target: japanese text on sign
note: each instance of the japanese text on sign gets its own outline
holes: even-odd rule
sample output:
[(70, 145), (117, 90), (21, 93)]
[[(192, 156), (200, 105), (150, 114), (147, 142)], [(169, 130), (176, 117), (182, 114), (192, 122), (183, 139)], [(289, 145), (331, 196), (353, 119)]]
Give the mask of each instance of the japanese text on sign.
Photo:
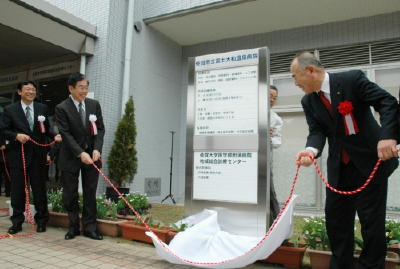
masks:
[(257, 163), (258, 157), (257, 152), (194, 152), (194, 167), (193, 190), (193, 199), (204, 200), (209, 200), (244, 203), (257, 203)]
[(196, 74), (196, 98), (195, 135), (224, 135), (253, 134), (257, 133), (258, 115), (257, 107), (258, 103), (258, 82), (257, 65), (252, 66), (245, 66), (223, 69), (198, 71)]

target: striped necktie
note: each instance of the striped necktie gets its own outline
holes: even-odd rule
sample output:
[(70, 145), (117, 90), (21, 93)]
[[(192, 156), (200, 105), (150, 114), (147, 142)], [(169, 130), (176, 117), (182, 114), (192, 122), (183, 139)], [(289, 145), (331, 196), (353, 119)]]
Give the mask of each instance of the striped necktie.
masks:
[(86, 123), (85, 112), (82, 105), (82, 102), (80, 102), (78, 108), (79, 106), (79, 112), (83, 126), (87, 127), (86, 126)]
[(28, 122), (29, 124), (30, 130), (33, 131), (33, 123), (34, 125), (33, 118), (31, 113), (31, 109), (28, 105), (26, 108), (26, 115), (25, 113)]

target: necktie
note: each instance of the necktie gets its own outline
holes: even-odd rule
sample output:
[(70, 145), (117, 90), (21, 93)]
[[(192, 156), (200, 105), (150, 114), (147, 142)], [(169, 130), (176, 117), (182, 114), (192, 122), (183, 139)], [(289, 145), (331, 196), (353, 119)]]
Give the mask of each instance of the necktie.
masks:
[(79, 112), (81, 119), (82, 122), (85, 127), (86, 127), (85, 111), (84, 110), (82, 106), (82, 102), (80, 102), (79, 105)]
[(31, 109), (28, 105), (26, 108), (26, 117), (29, 124), (30, 130), (33, 131), (33, 118), (31, 113), (30, 111)]
[(331, 117), (333, 116), (332, 107), (332, 106), (328, 98), (324, 95), (322, 91), (319, 91), (318, 94), (320, 98), (321, 101), (324, 105), (328, 111)]
[[(332, 106), (328, 98), (324, 95), (322, 91), (319, 91), (318, 94), (320, 98), (321, 101), (324, 105), (328, 111), (331, 117), (333, 118), (333, 115)], [(341, 160), (344, 164), (348, 164), (350, 160), (350, 158), (345, 149), (342, 149), (341, 154)]]

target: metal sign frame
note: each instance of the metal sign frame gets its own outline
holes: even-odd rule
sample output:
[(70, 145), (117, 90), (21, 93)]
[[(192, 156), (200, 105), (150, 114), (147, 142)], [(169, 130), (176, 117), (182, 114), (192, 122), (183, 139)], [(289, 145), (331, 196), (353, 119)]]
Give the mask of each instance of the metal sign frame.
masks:
[[(219, 135), (213, 136), (199, 135), (195, 135), (196, 95), (196, 83), (195, 57), (189, 58), (189, 62), (187, 104), (187, 122), (186, 155), (185, 210), (185, 215), (192, 215), (201, 211), (206, 208), (213, 209), (218, 211), (218, 220), (223, 230), (236, 234), (254, 236), (259, 236), (264, 235), (269, 224), (269, 205), (270, 195), (269, 186), (270, 164), (267, 157), (270, 156), (269, 137), (269, 49), (265, 47), (257, 49), (258, 53), (258, 134), (231, 135)], [(193, 199), (194, 151), (245, 151), (258, 153), (257, 176), (257, 204), (204, 200), (197, 200)]]

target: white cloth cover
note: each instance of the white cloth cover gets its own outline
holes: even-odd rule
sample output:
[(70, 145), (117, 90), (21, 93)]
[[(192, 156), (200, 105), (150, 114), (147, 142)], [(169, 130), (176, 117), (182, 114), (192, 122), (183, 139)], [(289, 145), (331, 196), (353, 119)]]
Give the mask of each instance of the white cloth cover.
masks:
[(217, 211), (207, 210), (195, 215), (182, 220), (186, 223), (195, 224), (183, 232), (178, 233), (172, 241), (168, 245), (158, 240), (154, 233), (150, 232), (145, 233), (151, 237), (156, 248), (157, 254), (161, 257), (172, 263), (189, 265), (202, 268), (240, 268), (253, 263), (258, 260), (266, 258), (270, 255), (281, 245), (283, 241), (291, 236), (292, 228), (292, 221), (294, 202), (296, 195), (294, 195), (278, 220), (274, 228), (268, 236), (260, 237), (250, 237), (230, 234), (220, 229), (217, 220)]

